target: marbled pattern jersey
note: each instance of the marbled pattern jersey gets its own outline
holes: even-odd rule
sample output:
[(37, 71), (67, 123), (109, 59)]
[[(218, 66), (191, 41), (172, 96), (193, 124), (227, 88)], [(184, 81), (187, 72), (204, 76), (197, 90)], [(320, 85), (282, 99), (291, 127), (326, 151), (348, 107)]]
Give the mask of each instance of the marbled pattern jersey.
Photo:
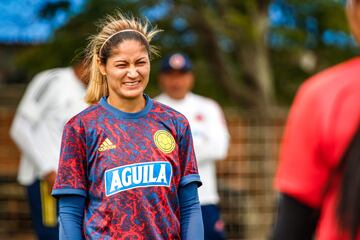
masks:
[(171, 108), (159, 103), (144, 95), (146, 99), (146, 106), (142, 111), (135, 113), (125, 113), (113, 107), (107, 103), (106, 98), (102, 98), (99, 103), (88, 108), (71, 119), (64, 128), (57, 180), (53, 189), (53, 195), (75, 194), (85, 196), (86, 202), (84, 217), (84, 233), (86, 239), (180, 239), (180, 211), (178, 197), (178, 188), (194, 181), (201, 184), (194, 153), (190, 127), (185, 117)]

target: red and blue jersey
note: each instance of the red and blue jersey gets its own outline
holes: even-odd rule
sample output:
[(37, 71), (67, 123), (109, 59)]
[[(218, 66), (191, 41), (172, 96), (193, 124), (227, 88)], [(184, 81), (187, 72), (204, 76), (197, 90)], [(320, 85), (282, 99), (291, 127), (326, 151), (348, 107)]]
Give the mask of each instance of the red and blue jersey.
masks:
[[(342, 173), (337, 171), (342, 158), (359, 126), (360, 120), (360, 110), (359, 106), (360, 100), (360, 58), (357, 57), (320, 72), (306, 81), (298, 91), (288, 117), (280, 151), (280, 160), (275, 179), (275, 188), (280, 192), (284, 193), (313, 208), (322, 210), (316, 231), (316, 240), (334, 240), (349, 239), (348, 233), (341, 229), (336, 212), (341, 184)], [(356, 239), (360, 240), (360, 231)]]
[(172, 109), (151, 99), (145, 95), (146, 105), (142, 111), (135, 113), (125, 113), (113, 107), (107, 103), (106, 98), (102, 98), (98, 104), (91, 106), (71, 119), (64, 128), (60, 158), (58, 175), (53, 191), (54, 196), (69, 194), (85, 195), (86, 201), (84, 220), (84, 235), (88, 239), (180, 239), (180, 212), (178, 196), (178, 188), (192, 182), (197, 182), (201, 184), (194, 153), (190, 128), (188, 122), (184, 116)]

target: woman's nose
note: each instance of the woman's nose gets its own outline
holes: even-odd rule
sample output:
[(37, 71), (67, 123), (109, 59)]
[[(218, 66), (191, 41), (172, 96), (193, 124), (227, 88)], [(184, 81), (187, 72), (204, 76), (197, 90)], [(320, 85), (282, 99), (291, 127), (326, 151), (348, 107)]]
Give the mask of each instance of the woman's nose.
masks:
[(137, 68), (135, 67), (130, 67), (127, 74), (128, 77), (133, 78), (137, 77), (139, 75), (138, 72)]

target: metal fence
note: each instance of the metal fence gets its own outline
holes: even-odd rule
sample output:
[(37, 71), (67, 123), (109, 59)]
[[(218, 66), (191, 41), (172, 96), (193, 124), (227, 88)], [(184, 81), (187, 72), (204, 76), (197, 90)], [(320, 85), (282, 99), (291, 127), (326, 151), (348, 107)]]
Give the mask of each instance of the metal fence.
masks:
[(276, 198), (276, 192), (272, 189), (274, 174), (277, 164), (279, 145), (286, 116), (286, 113), (278, 111), (266, 119), (245, 114), (241, 117), (237, 115), (227, 113), (231, 138), (231, 143), (227, 159), (222, 161), (217, 162), (218, 185), (221, 201), (220, 206), (222, 210), (222, 216), (226, 224), (227, 235), (229, 239), (245, 239), (250, 240), (267, 239), (270, 233), (274, 215)]

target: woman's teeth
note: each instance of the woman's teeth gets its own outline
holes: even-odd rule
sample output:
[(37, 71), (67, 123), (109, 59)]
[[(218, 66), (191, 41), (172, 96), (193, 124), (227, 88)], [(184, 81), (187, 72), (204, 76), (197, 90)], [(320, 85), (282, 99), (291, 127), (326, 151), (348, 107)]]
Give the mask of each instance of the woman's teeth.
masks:
[(124, 85), (131, 86), (133, 86), (139, 83), (141, 81), (137, 81), (135, 82), (125, 82)]

